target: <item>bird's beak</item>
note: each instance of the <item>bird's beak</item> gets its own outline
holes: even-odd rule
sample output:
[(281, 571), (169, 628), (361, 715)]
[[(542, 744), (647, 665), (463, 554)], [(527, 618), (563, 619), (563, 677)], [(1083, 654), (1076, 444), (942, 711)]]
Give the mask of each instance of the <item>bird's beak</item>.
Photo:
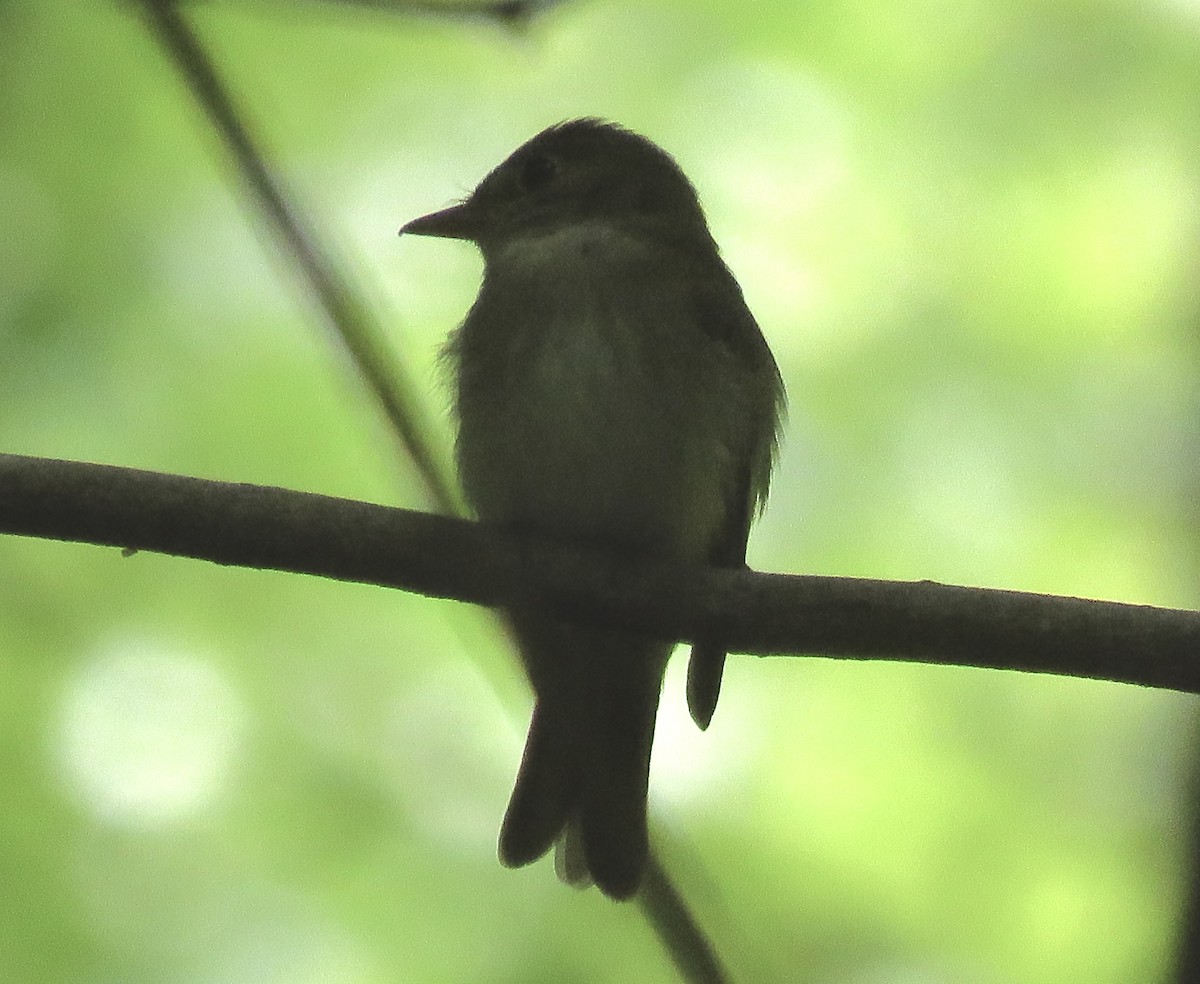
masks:
[(401, 235), (409, 234), (433, 237), (472, 240), (476, 237), (481, 225), (479, 210), (469, 199), (461, 203), (415, 219), (405, 224), (399, 231)]

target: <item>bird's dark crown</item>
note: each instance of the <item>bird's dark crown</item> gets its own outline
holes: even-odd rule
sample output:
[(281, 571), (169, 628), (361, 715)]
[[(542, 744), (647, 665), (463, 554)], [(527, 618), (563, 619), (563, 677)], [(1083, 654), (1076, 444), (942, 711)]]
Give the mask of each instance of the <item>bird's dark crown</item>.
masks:
[(501, 235), (583, 221), (638, 222), (650, 217), (663, 217), (675, 225), (704, 226), (695, 190), (672, 157), (651, 141), (619, 125), (590, 117), (558, 123), (539, 133), (516, 150), (482, 181), (466, 203), (488, 215), (490, 231)]

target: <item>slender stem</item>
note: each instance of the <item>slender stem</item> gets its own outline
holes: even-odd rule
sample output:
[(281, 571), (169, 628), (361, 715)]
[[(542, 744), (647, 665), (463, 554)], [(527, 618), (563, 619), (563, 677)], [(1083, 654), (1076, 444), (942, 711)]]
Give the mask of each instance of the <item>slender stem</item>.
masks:
[(142, 0), (154, 33), (228, 150), (256, 205), (295, 264), (330, 326), (375, 396), (423, 481), (429, 499), (441, 512), (463, 513), (455, 487), (438, 460), (429, 438), (422, 403), (417, 391), (388, 350), (384, 335), (333, 256), (324, 248), (291, 201), (280, 178), (272, 174), (210, 58), (172, 0)]
[[(710, 945), (675, 886), (666, 874), (657, 856), (651, 856), (638, 900), (647, 918), (661, 939), (665, 941), (677, 969), (685, 980), (700, 984), (725, 984), (730, 978), (715, 949)], [(705, 946), (693, 945), (694, 940), (700, 940)]]

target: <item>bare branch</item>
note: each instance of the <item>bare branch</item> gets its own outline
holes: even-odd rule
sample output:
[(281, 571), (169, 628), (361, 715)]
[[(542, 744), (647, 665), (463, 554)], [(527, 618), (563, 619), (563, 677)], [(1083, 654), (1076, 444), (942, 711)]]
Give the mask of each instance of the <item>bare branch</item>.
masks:
[(662, 637), (690, 641), (700, 636), (719, 636), (732, 651), (765, 655), (804, 654), (939, 663), (1081, 676), (1200, 693), (1200, 612), (1016, 592), (913, 582), (741, 572), (658, 563), (633, 563), (619, 557), (541, 540), (527, 540), (462, 520), (270, 487), (233, 484), (99, 465), (0, 454), (0, 532), (155, 551), (240, 566), (288, 571), (400, 588), (422, 594), (502, 607), (538, 597), (576, 619), (622, 625)]

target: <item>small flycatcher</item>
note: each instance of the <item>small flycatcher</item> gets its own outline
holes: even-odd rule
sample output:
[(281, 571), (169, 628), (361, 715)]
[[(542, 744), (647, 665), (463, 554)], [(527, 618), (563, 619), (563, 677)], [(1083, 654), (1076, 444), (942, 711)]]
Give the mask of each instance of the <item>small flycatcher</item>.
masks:
[[(471, 240), (481, 249), (485, 266), (480, 294), (446, 348), (456, 378), (457, 462), (466, 497), (482, 521), (512, 530), (616, 550), (637, 557), (742, 567), (750, 523), (765, 501), (784, 404), (784, 390), (775, 361), (707, 227), (695, 190), (673, 159), (649, 140), (610, 123), (584, 118), (548, 128), (515, 151), (461, 203), (407, 223), (401, 233)], [(520, 769), (500, 834), (499, 855), (506, 866), (527, 865), (559, 841), (558, 871), (570, 883), (593, 881), (612, 899), (630, 898), (639, 888), (647, 856), (647, 783), (656, 712), (671, 641), (571, 622), (537, 606), (510, 611), (536, 701)], [(688, 675), (688, 702), (694, 720), (707, 728), (718, 698), (726, 652), (717, 638), (693, 646)]]

